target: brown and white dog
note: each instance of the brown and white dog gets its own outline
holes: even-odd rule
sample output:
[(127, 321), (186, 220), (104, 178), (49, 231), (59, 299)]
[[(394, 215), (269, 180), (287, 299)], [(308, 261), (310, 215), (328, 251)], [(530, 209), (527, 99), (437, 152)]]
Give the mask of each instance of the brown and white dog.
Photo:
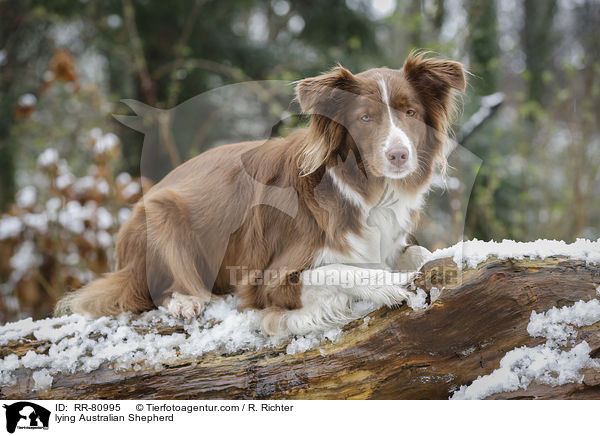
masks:
[(207, 151), (176, 168), (155, 186), (135, 205), (131, 217), (119, 231), (116, 252), (117, 270), (64, 297), (57, 306), (57, 313), (81, 312), (93, 316), (111, 315), (126, 311), (143, 311), (163, 304), (176, 316), (195, 317), (212, 297), (235, 292), (244, 306), (264, 310), (263, 329), (269, 334), (302, 334), (324, 329), (343, 320), (355, 298), (390, 305), (406, 300), (406, 290), (400, 285), (354, 284), (342, 283), (308, 284), (311, 271), (345, 271), (351, 275), (364, 266), (391, 271), (415, 269), (428, 251), (420, 246), (408, 246), (407, 240), (437, 168), (444, 168), (450, 118), (456, 108), (456, 96), (465, 90), (465, 71), (460, 63), (412, 53), (400, 70), (376, 68), (355, 75), (340, 66), (320, 76), (298, 81), (295, 94), (303, 112), (311, 115), (308, 127), (283, 138), (221, 146)]

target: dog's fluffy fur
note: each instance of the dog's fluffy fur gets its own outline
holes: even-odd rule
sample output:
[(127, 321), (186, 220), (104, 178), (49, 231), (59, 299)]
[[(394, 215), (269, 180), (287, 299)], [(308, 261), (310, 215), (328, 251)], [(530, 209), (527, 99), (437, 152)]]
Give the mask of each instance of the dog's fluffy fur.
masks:
[[(421, 247), (408, 247), (406, 239), (414, 223), (436, 168), (445, 166), (445, 144), (457, 94), (465, 90), (465, 72), (458, 62), (430, 58), (412, 53), (401, 70), (378, 68), (354, 75), (340, 66), (322, 75), (300, 81), (296, 86), (297, 98), (303, 112), (310, 115), (309, 126), (284, 138), (227, 145), (209, 150), (174, 169), (135, 205), (132, 215), (119, 232), (116, 250), (117, 270), (64, 297), (56, 308), (58, 313), (78, 312), (95, 316), (112, 315), (125, 311), (141, 311), (165, 304), (174, 315), (195, 316), (206, 302), (218, 295), (236, 292), (245, 306), (264, 310), (263, 330), (273, 334), (304, 333), (321, 329), (344, 318), (351, 300), (358, 298), (389, 305), (405, 300), (406, 292), (398, 285), (374, 286), (307, 285), (306, 271), (323, 269), (356, 273), (351, 264), (375, 264), (377, 268), (413, 267), (424, 257)], [(275, 276), (256, 277), (255, 271), (279, 271)], [(399, 166), (395, 155), (407, 161)]]

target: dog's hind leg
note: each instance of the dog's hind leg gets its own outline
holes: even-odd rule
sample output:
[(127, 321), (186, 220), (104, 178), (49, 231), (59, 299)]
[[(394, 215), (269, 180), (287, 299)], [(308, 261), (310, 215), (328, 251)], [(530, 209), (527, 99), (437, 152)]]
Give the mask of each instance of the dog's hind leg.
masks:
[(157, 297), (157, 304), (166, 307), (171, 314), (188, 318), (198, 315), (206, 304), (211, 300), (212, 294), (205, 284), (198, 270), (200, 264), (202, 260), (201, 243), (194, 234), (186, 207), (181, 198), (172, 191), (166, 190), (156, 194), (146, 202), (148, 225), (148, 238), (149, 262), (147, 269), (151, 273), (153, 267), (150, 263), (156, 260), (167, 269), (172, 279), (171, 285)]
[(318, 332), (323, 332), (336, 327), (340, 327), (353, 319), (353, 308), (352, 299), (345, 294), (323, 287), (304, 287), (302, 291), (302, 307), (292, 310), (275, 307), (268, 307), (262, 311), (262, 318), (261, 327), (264, 333), (274, 336), (286, 336), (290, 334), (296, 334), (301, 335)]
[[(340, 327), (349, 321), (365, 314), (363, 310), (371, 311), (382, 305), (392, 306), (413, 300), (417, 303), (418, 297), (407, 288), (414, 277), (414, 273), (394, 273), (380, 269), (369, 269), (340, 264), (334, 264), (303, 271), (300, 276), (302, 285), (301, 308), (290, 310), (272, 307), (263, 310), (262, 328), (265, 333), (276, 336), (292, 334), (303, 334), (326, 331), (334, 327)], [(355, 300), (361, 300), (368, 304), (355, 305)]]

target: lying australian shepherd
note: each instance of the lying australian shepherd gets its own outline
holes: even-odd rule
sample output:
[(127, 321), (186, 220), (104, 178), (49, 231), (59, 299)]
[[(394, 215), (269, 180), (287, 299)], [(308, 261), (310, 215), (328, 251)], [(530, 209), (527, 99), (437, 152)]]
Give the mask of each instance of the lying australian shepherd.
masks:
[(84, 313), (95, 317), (129, 311), (143, 311), (163, 305), (175, 316), (195, 317), (212, 298), (235, 292), (244, 306), (263, 310), (263, 330), (271, 335), (302, 334), (323, 329), (343, 318), (356, 298), (390, 306), (406, 300), (406, 290), (400, 285), (326, 283), (321, 286), (306, 283), (311, 271), (327, 269), (353, 271), (361, 265), (392, 271), (416, 269), (428, 251), (408, 244), (408, 238), (436, 170), (445, 166), (447, 134), (457, 95), (465, 90), (465, 71), (460, 63), (411, 54), (400, 70), (380, 68), (354, 74), (340, 66), (322, 75), (297, 82), (296, 96), (303, 113), (311, 115), (308, 127), (283, 138), (227, 145), (211, 149), (174, 169), (135, 205), (131, 217), (119, 231), (116, 250), (117, 269), (60, 300), (56, 313)]

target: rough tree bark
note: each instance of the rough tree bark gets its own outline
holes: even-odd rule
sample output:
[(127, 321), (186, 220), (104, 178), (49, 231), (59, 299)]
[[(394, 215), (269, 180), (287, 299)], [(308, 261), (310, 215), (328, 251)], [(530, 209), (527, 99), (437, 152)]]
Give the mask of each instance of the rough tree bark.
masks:
[[(56, 376), (51, 390), (41, 395), (31, 391), (33, 384), (30, 373), (20, 372), (16, 386), (1, 388), (0, 398), (102, 399), (446, 399), (459, 386), (469, 384), (480, 375), (488, 374), (498, 367), (500, 359), (509, 351), (522, 345), (533, 346), (543, 343), (544, 339), (530, 337), (526, 330), (532, 310), (539, 312), (596, 297), (595, 283), (600, 282), (600, 266), (553, 256), (544, 260), (499, 260), (492, 257), (474, 269), (459, 271), (451, 259), (436, 260), (426, 264), (416, 284), (426, 290), (445, 284), (444, 292), (426, 310), (414, 311), (406, 307), (379, 310), (346, 326), (343, 334), (337, 341), (297, 355), (285, 355), (284, 347), (234, 355), (212, 353), (194, 361), (185, 361), (157, 370), (117, 372), (106, 366), (90, 374), (67, 374)], [(600, 369), (585, 369), (583, 383), (554, 387), (532, 383), (526, 391), (497, 394), (491, 398), (600, 398)], [(600, 354), (600, 323), (578, 329), (578, 339), (585, 339), (592, 349), (592, 358)], [(0, 348), (0, 358), (12, 352), (22, 356), (30, 349), (44, 347), (44, 343), (25, 338)]]

